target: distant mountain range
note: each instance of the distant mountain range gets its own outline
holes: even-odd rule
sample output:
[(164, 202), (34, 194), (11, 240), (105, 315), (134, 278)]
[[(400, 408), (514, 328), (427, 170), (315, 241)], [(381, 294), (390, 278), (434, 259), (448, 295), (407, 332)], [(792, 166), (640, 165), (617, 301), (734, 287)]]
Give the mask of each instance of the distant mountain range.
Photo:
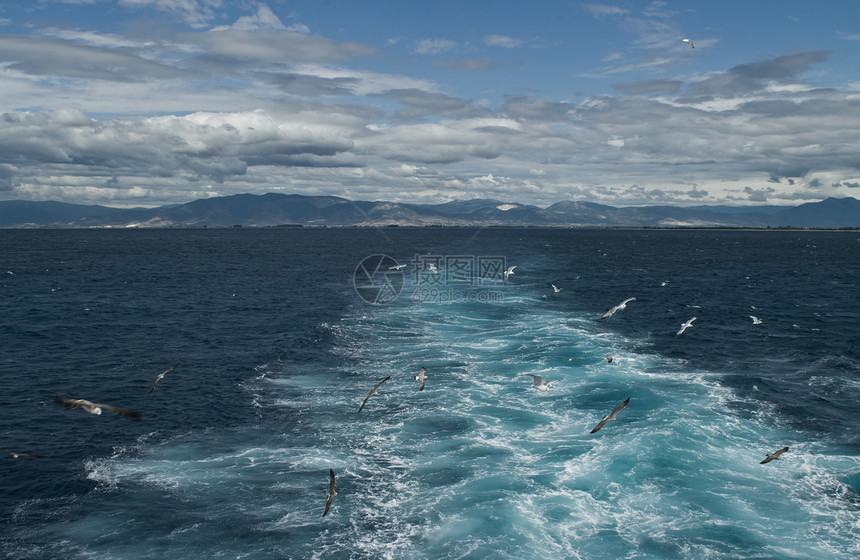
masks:
[(562, 201), (545, 208), (489, 199), (477, 199), (436, 204), (411, 204), (377, 201), (355, 201), (333, 196), (309, 196), (270, 193), (262, 195), (245, 194), (196, 200), (184, 204), (147, 208), (121, 209), (91, 205), (80, 205), (57, 202), (0, 201), (0, 228), (179, 227), (284, 226), (521, 226), (570, 227), (735, 227), (860, 228), (860, 201), (854, 198), (829, 198), (820, 202), (790, 207), (767, 206), (735, 208), (723, 206), (690, 208), (669, 206), (615, 207), (587, 202)]

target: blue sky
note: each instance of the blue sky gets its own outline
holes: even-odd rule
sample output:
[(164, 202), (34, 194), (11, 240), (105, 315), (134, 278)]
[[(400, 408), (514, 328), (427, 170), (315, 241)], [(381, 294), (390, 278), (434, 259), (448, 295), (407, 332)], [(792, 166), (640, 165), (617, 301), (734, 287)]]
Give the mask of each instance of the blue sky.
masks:
[(407, 202), (443, 202), (455, 199), (492, 198), (544, 206), (560, 200), (584, 200), (613, 205), (798, 204), (834, 196), (860, 196), (860, 4), (855, 2), (761, 1), (690, 2), (460, 1), (411, 2), (326, 0), (31, 0), (0, 3), (0, 199), (53, 200), (121, 206), (150, 206), (239, 193), (279, 192)]

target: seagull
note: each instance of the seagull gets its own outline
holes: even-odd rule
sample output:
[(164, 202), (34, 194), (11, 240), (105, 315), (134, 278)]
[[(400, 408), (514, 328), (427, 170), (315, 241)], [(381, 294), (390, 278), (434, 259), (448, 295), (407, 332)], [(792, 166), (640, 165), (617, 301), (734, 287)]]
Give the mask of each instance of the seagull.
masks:
[(420, 370), (418, 375), (413, 378), (419, 382), (419, 391), (423, 391), (425, 386), (425, 380), (426, 368), (422, 366)]
[(154, 390), (159, 381), (163, 378), (165, 374), (169, 372), (174, 370), (178, 365), (179, 364), (175, 364), (158, 375), (153, 384), (149, 392), (150, 395)]
[(389, 267), (389, 270), (400, 270), (407, 266), (407, 264), (399, 264)]
[(329, 487), (325, 509), (323, 515), (324, 517), (329, 512), (333, 499), (337, 494), (335, 487), (335, 475), (334, 471), (330, 468), (330, 478)]
[(503, 272), (503, 284), (506, 284), (507, 281), (509, 276), (514, 274), (513, 270), (518, 266), (514, 265), (507, 268), (508, 269)]
[(358, 411), (359, 413), (364, 407), (368, 401), (377, 391), (381, 385), (385, 382), (390, 379), (391, 376), (389, 375), (377, 384), (375, 386), (370, 392), (364, 400), (360, 407)]
[(765, 464), (773, 460), (779, 460), (781, 455), (789, 449), (788, 447), (784, 447), (769, 455), (763, 460), (759, 464)]
[(613, 315), (616, 312), (620, 310), (626, 309), (626, 305), (627, 303), (636, 299), (634, 296), (625, 300), (618, 305), (614, 306), (601, 317), (601, 319), (606, 319)]
[(610, 421), (615, 421), (617, 413), (627, 406), (629, 404), (630, 398), (627, 398), (624, 402), (615, 408), (610, 414), (606, 416), (600, 421), (596, 427), (592, 429), (590, 433), (594, 433), (598, 431), (606, 425)]
[(676, 333), (676, 336), (680, 336), (687, 328), (691, 327), (693, 322), (697, 319), (697, 317), (693, 317), (681, 325), (681, 329)]
[(612, 363), (613, 359), (613, 356), (610, 354), (609, 353), (606, 357), (606, 359), (608, 363)]
[(22, 453), (14, 452), (8, 449), (2, 449), (1, 451), (5, 452), (11, 455), (14, 459), (23, 458), (43, 458), (43, 456), (38, 454)]
[(95, 403), (82, 399), (73, 399), (69, 398), (55, 397), (55, 402), (69, 408), (82, 408), (91, 414), (101, 415), (103, 411), (113, 412), (121, 416), (138, 419), (142, 416), (138, 411), (102, 404)]
[(755, 316), (750, 315), (749, 317), (752, 319), (754, 325), (761, 324), (762, 322), (760, 319)]
[(558, 287), (553, 284), (551, 284), (552, 287), (554, 291), (554, 293), (559, 293), (564, 288), (560, 288)]
[(549, 387), (549, 383), (552, 381), (544, 381), (541, 375), (533, 375), (533, 386), (537, 389), (543, 391), (547, 391)]
[(431, 263), (428, 263), (428, 268), (432, 273), (437, 274), (438, 274), (438, 270), (435, 264)]
[(691, 39), (685, 38), (681, 41), (689, 44), (691, 48), (695, 48), (694, 42)]

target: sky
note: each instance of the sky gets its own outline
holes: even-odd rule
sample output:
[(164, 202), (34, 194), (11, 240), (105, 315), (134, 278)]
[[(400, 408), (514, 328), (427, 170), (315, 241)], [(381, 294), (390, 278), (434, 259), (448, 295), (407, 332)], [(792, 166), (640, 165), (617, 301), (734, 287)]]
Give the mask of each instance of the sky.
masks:
[(569, 199), (616, 206), (793, 205), (844, 196), (860, 197), (860, 2), (791, 0), (651, 1), (434, 0), (427, 2), (375, 0), (5, 0), (0, 7), (0, 200), (49, 200), (120, 207), (157, 206), (231, 194), (275, 192), (418, 203), (484, 198), (542, 206)]

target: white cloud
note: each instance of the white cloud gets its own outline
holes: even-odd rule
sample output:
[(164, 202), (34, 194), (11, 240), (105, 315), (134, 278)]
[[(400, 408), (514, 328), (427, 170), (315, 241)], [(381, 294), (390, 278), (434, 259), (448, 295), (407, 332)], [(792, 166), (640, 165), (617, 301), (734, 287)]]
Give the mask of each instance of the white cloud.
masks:
[(489, 35), (484, 38), (484, 42), (486, 45), (511, 49), (519, 47), (523, 44), (522, 40), (503, 35)]
[(431, 39), (421, 39), (416, 45), (415, 52), (419, 54), (440, 54), (444, 52), (448, 52), (454, 50), (457, 46), (456, 42), (449, 39), (437, 38)]

